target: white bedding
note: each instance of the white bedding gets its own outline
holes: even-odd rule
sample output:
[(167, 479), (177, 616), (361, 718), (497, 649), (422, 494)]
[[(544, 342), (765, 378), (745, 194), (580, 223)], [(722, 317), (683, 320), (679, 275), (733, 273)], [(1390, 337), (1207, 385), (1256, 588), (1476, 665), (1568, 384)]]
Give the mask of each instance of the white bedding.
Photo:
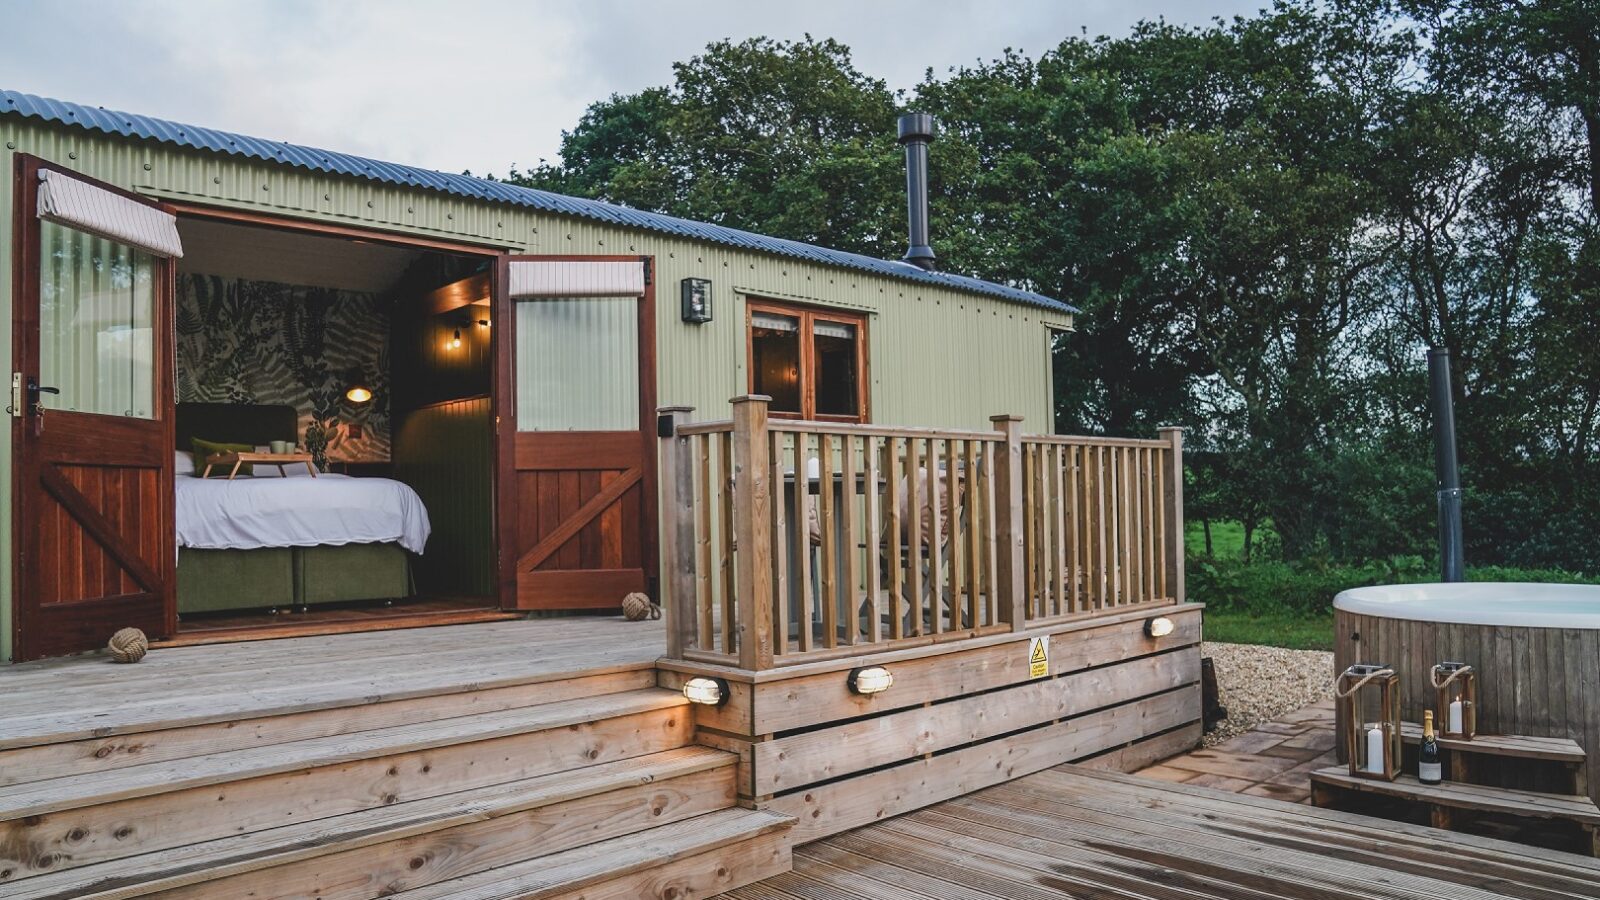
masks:
[(185, 475), (176, 476), (176, 521), (178, 546), (202, 549), (243, 549), (392, 542), (420, 555), (431, 530), (426, 509), (417, 494), (407, 485), (389, 479), (320, 474), (316, 477), (276, 477), (265, 469), (262, 477), (242, 477), (231, 481), (221, 478), (204, 479)]

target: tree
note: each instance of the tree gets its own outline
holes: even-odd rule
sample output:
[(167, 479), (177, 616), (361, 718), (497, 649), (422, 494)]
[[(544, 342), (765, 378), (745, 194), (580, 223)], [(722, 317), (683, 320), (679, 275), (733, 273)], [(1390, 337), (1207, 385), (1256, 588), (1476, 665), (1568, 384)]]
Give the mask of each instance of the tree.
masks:
[(807, 38), (791, 42), (757, 38), (713, 43), (701, 54), (674, 66), (674, 84), (592, 104), (574, 130), (564, 133), (560, 163), (511, 174), (513, 182), (878, 256), (903, 253), (903, 173), (895, 130), (896, 100), (881, 81), (858, 72), (844, 44)]

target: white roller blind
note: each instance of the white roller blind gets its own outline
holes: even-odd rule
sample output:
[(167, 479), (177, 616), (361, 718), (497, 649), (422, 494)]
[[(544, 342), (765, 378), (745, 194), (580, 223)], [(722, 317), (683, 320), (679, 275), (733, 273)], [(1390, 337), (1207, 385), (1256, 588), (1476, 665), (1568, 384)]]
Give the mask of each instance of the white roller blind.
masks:
[(75, 228), (157, 256), (181, 258), (183, 253), (175, 217), (165, 212), (52, 170), (41, 170), (38, 197), (38, 214), (41, 219)]
[(512, 261), (509, 265), (510, 296), (514, 299), (541, 298), (638, 297), (643, 295), (645, 286), (643, 263), (638, 261)]

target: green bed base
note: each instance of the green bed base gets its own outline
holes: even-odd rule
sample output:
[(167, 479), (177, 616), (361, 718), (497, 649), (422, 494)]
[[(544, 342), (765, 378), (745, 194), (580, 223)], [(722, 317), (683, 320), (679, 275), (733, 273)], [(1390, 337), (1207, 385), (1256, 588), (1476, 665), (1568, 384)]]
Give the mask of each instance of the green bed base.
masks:
[(360, 600), (402, 598), (413, 594), (409, 554), (396, 544), (353, 544), (302, 548), (266, 548), (247, 550), (200, 550), (180, 547), (177, 578), (178, 609), (180, 614), (274, 607), (304, 606)]

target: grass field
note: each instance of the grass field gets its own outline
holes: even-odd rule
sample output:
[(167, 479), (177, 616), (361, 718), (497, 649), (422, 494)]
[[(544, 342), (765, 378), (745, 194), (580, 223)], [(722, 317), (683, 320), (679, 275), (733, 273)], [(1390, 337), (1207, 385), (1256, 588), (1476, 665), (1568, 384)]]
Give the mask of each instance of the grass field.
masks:
[(1334, 626), (1332, 613), (1316, 614), (1272, 613), (1261, 615), (1239, 612), (1208, 611), (1203, 616), (1204, 639), (1208, 641), (1275, 646), (1293, 649), (1331, 650)]
[[(1218, 520), (1211, 523), (1213, 557), (1219, 559), (1237, 559), (1243, 557), (1244, 531), (1242, 524), (1234, 520)], [(1204, 554), (1206, 545), (1203, 524), (1197, 520), (1188, 520), (1185, 524), (1186, 551), (1191, 554)], [(1253, 537), (1255, 550), (1259, 550), (1263, 541), (1272, 534), (1270, 522), (1258, 527)]]

